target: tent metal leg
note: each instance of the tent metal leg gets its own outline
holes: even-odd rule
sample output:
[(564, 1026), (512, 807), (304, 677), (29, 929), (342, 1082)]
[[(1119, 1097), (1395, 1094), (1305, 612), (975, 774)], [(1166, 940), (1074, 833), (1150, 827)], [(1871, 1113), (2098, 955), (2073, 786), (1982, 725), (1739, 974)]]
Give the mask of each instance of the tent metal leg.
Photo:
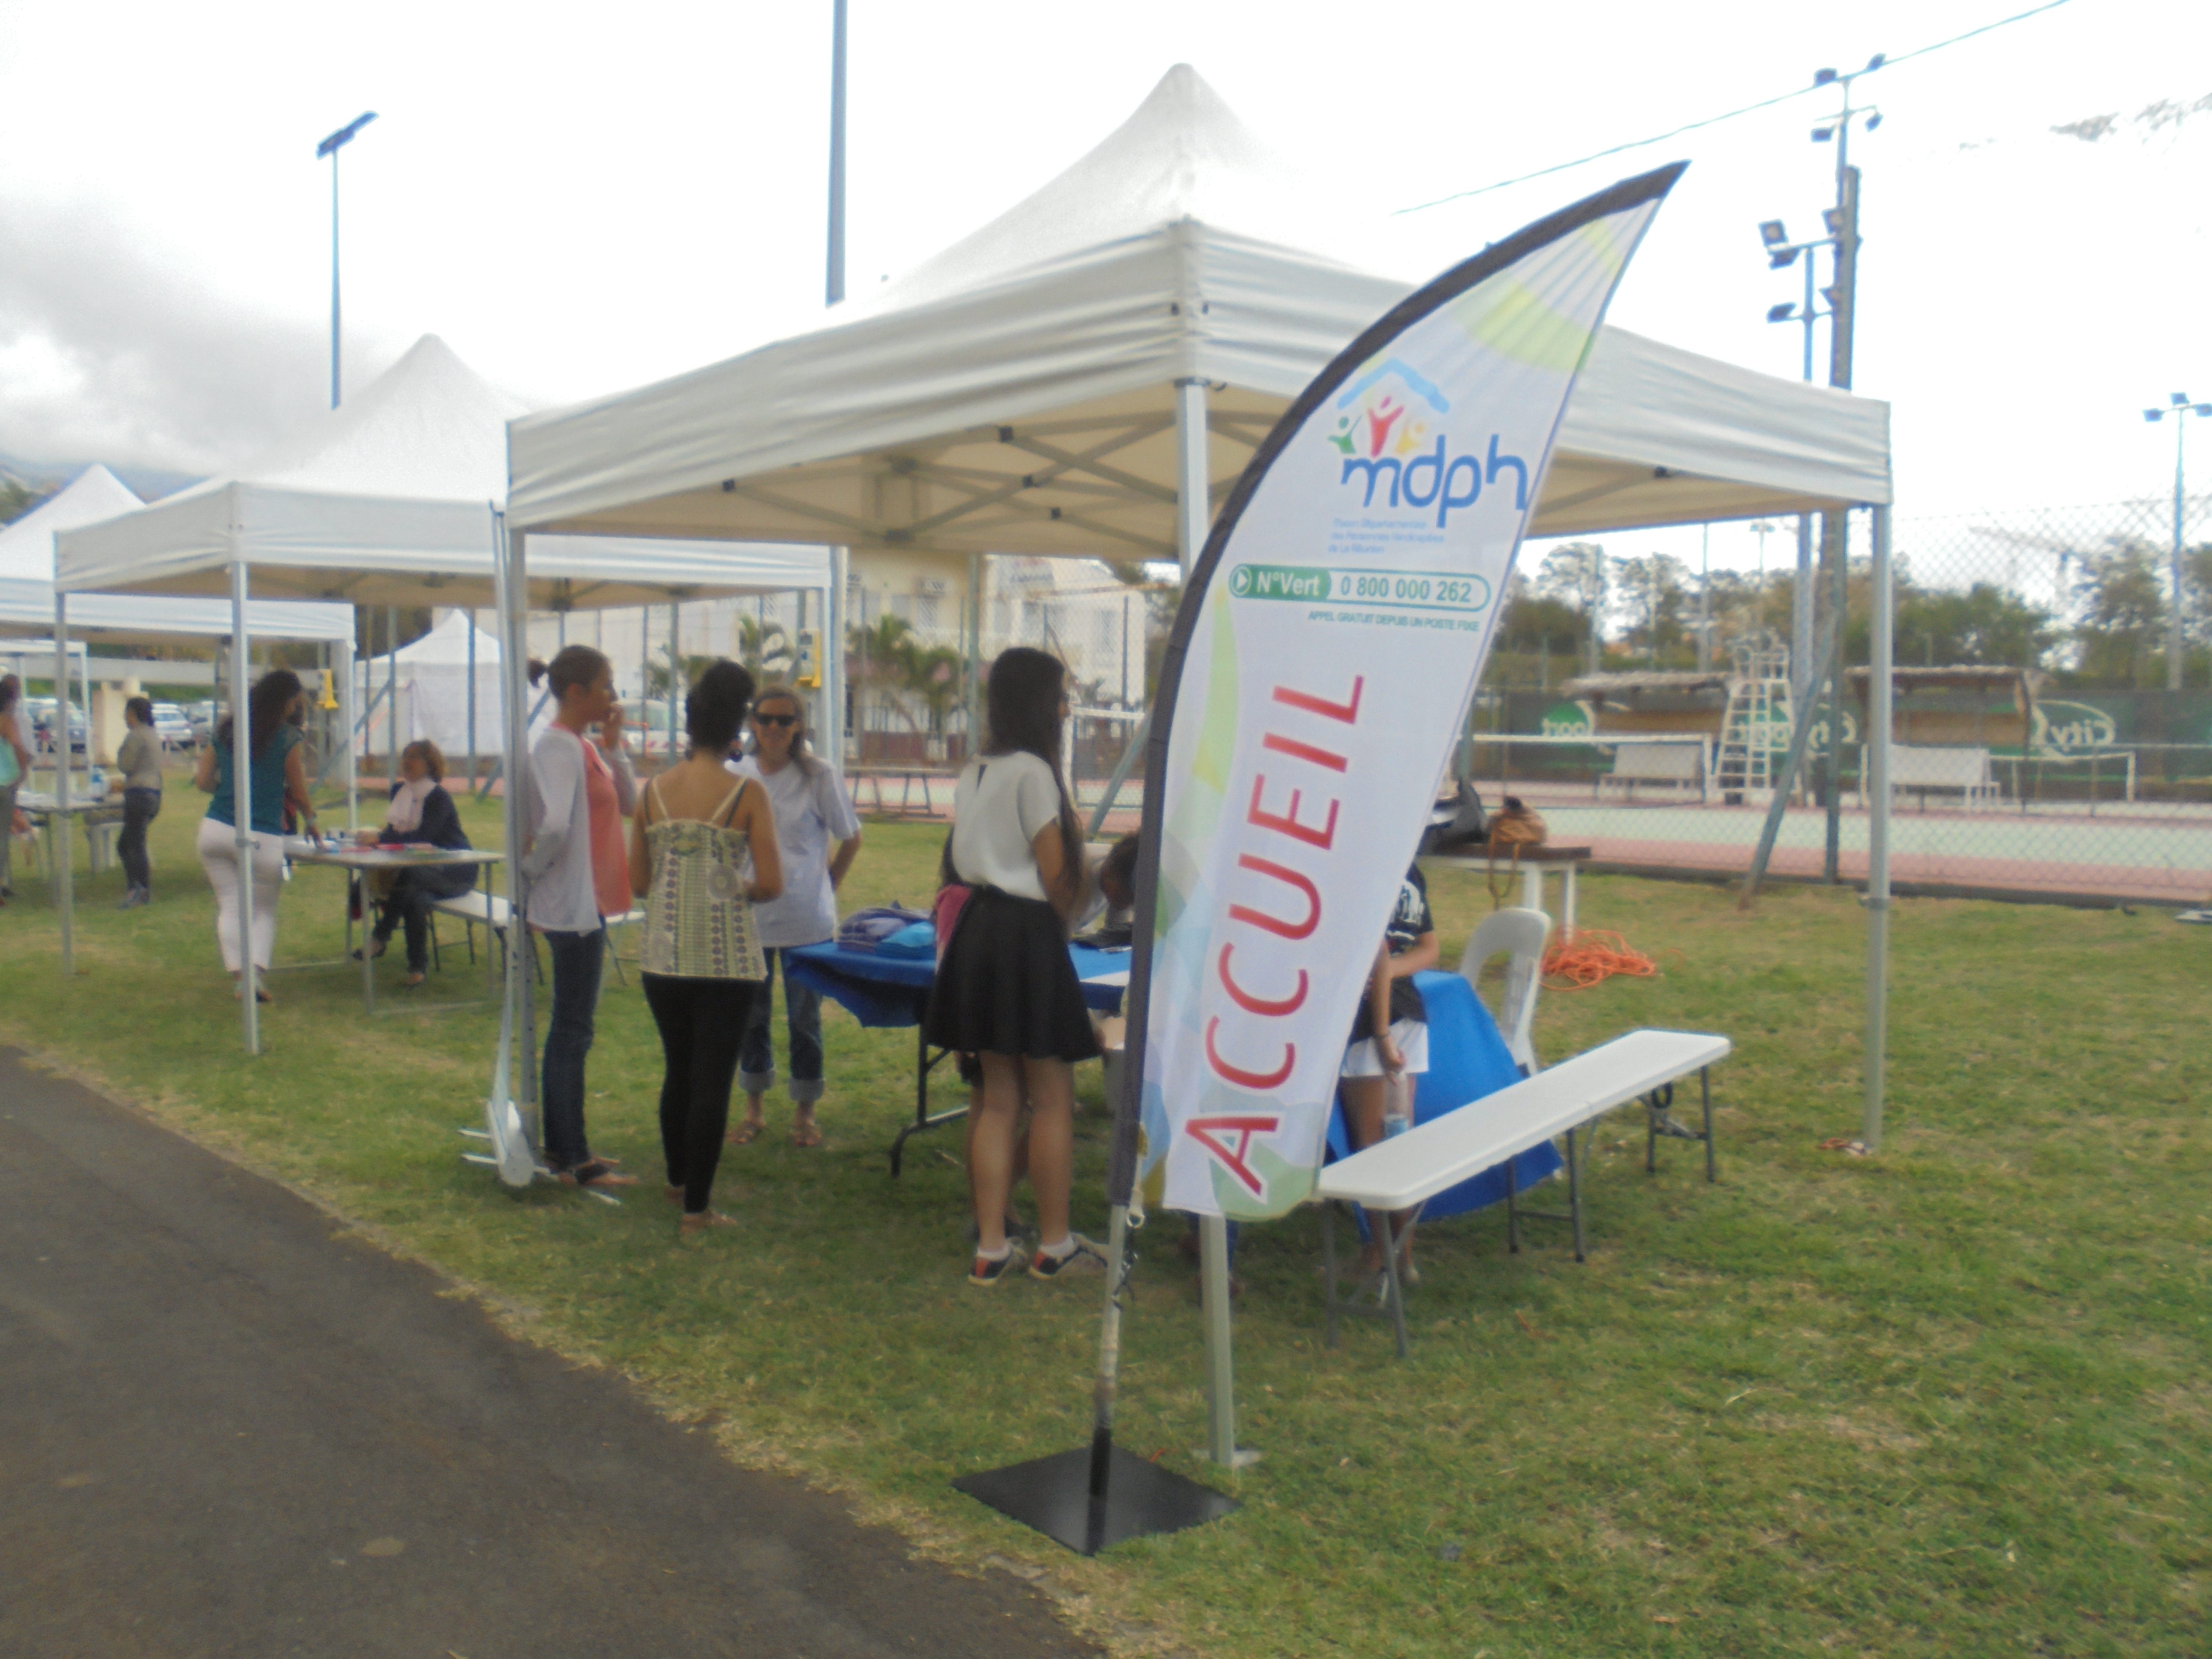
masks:
[[(54, 627), (56, 711), (52, 727), (57, 758), (57, 810), (51, 818), (50, 864), (55, 874), (55, 889), (61, 940), (62, 971), (65, 981), (74, 976), (73, 927), (73, 852), (68, 833), (72, 746), (70, 718), (69, 651), (65, 593), (56, 591)], [(89, 696), (85, 698), (88, 762), (93, 750)], [(12, 833), (11, 826), (0, 823), (0, 833)]]

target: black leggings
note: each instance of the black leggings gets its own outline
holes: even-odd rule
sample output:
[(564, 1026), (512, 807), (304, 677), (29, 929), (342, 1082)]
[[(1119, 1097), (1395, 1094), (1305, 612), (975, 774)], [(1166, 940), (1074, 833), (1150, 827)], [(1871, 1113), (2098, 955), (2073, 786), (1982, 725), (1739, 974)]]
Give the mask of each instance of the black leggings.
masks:
[(684, 1188), (684, 1211), (696, 1214), (707, 1210), (723, 1143), (741, 1040), (754, 1000), (763, 988), (758, 981), (692, 978), (642, 974), (643, 991), (661, 1037), (665, 1059), (659, 1113), (669, 1185)]

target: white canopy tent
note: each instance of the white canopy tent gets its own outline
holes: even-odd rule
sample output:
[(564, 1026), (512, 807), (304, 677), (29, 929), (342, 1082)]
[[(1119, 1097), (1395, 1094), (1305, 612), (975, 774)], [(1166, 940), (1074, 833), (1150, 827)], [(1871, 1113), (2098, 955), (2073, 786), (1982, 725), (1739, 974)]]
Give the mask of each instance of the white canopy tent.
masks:
[[(0, 529), (0, 635), (47, 634), (53, 625), (57, 534), (145, 509), (145, 504), (104, 465), (94, 465), (28, 514)], [(149, 599), (134, 595), (87, 595), (72, 604), (74, 630), (116, 644), (148, 644), (185, 637), (223, 637), (231, 632), (232, 618), (228, 604), (209, 600)], [(248, 621), (256, 635), (319, 641), (351, 640), (354, 624), (349, 605), (274, 602), (255, 604)]]
[[(833, 627), (838, 602), (829, 558), (820, 548), (732, 546), (722, 541), (531, 538), (532, 578), (506, 606), (498, 546), (506, 477), (505, 423), (524, 406), (477, 376), (434, 336), (425, 336), (369, 387), (235, 471), (136, 512), (58, 535), (54, 627), (64, 637), (67, 607), (80, 592), (228, 596), (239, 665), (246, 659), (249, 586), (282, 596), (349, 604), (497, 607), (503, 617), (526, 618), (531, 605), (554, 610), (677, 603), (696, 598), (821, 589)], [(519, 632), (504, 635), (510, 742), (521, 739), (514, 718), (526, 646)], [(258, 1018), (252, 994), (241, 997), (246, 1048), (258, 1051)], [(251, 823), (248, 769), (238, 768), (236, 820)], [(233, 675), (233, 718), (243, 724), (246, 675)], [(71, 970), (67, 881), (63, 884), (64, 971)], [(517, 789), (507, 790), (509, 845), (517, 835)], [(349, 656), (339, 678), (349, 702), (353, 679)], [(241, 907), (241, 933), (250, 926), (250, 889)], [(349, 707), (343, 717), (349, 732), (359, 722)], [(520, 776), (511, 747), (507, 775)], [(254, 979), (248, 950), (244, 982)]]
[[(1305, 190), (1191, 69), (1177, 65), (1120, 130), (1028, 200), (819, 329), (653, 386), (514, 422), (510, 512), (533, 531), (833, 540), (854, 547), (1169, 559), (1180, 552), (1174, 515), (1188, 447), (1206, 432), (1200, 475), (1217, 501), (1290, 401), (1336, 351), (1413, 288), (1305, 250), (1291, 239), (1316, 210)], [(1887, 405), (1761, 374), (1607, 328), (1578, 382), (1530, 531), (1539, 536), (1762, 515), (1878, 501), (1889, 497)]]
[[(390, 654), (385, 720), (395, 722), (398, 744), (428, 738), (452, 756), (495, 750), (499, 744), (501, 658), (498, 637), (476, 627), (470, 611), (455, 610), (419, 640)], [(379, 747), (376, 713), (372, 712), (356, 738), (358, 753), (374, 754)], [(357, 673), (356, 698), (366, 708), (375, 667), (364, 662)]]
[[(1216, 507), (1285, 409), (1333, 356), (1415, 285), (1364, 271), (1300, 245), (1326, 204), (1251, 133), (1192, 70), (1177, 64), (1121, 128), (1027, 200), (822, 327), (650, 386), (516, 421), (510, 428), (510, 524), (560, 532), (830, 539), (853, 547), (1194, 562)], [(1749, 372), (1610, 327), (1601, 331), (1569, 402), (1528, 532), (1539, 537), (1869, 506), (1875, 507), (1876, 696), (1887, 697), (1888, 408), (1883, 403)], [(1887, 873), (1888, 717), (1872, 711), (1869, 1113), (1878, 1101)], [(1209, 1291), (1209, 1336), (1219, 1319), (1215, 1399), (1226, 1397), (1226, 1310)]]
[[(0, 637), (39, 636), (50, 657), (56, 612), (54, 579), (57, 534), (144, 509), (142, 500), (103, 465), (94, 464), (32, 511), (0, 529)], [(185, 638), (222, 638), (233, 631), (231, 607), (219, 601), (100, 595), (80, 599), (72, 620), (76, 632), (116, 646), (158, 644)], [(278, 602), (252, 606), (249, 624), (258, 635), (325, 643), (350, 642), (354, 626), (350, 606)], [(82, 687), (81, 702), (88, 723), (93, 719), (89, 650), (75, 648)], [(67, 746), (57, 744), (54, 759), (58, 771), (67, 764)], [(149, 678), (158, 676), (158, 664), (149, 664)], [(32, 654), (36, 643), (27, 643), (22, 654)], [(57, 663), (55, 678), (66, 678)]]

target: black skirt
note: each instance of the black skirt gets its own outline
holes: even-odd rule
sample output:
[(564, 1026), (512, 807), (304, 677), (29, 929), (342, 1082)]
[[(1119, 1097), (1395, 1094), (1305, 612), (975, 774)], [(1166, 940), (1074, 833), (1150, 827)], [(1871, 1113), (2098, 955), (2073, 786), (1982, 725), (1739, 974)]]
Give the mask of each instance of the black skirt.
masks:
[(924, 1024), (926, 1038), (935, 1047), (965, 1053), (992, 1053), (1077, 1062), (1101, 1054), (1068, 951), (1066, 931), (1058, 913), (1046, 902), (1019, 897), (994, 888), (976, 888), (967, 900), (938, 969)]

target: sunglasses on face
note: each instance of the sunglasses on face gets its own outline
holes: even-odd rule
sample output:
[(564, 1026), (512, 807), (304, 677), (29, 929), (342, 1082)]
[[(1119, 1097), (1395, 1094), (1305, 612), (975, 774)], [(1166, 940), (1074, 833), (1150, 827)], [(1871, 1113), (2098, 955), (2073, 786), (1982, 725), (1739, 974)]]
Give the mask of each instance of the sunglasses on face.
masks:
[(757, 714), (751, 717), (757, 726), (787, 728), (797, 725), (799, 717), (793, 714)]

